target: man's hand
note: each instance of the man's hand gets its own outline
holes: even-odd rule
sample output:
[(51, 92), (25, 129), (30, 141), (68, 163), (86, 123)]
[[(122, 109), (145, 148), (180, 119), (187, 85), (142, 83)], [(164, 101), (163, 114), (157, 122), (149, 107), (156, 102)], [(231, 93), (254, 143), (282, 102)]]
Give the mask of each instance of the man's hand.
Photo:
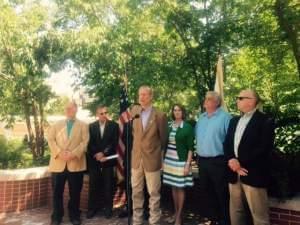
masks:
[(248, 170), (247, 170), (244, 168), (239, 168), (241, 169), (237, 170), (237, 173), (241, 176), (247, 176), (248, 174)]
[(239, 161), (237, 159), (233, 158), (234, 159), (230, 159), (228, 162), (228, 165), (232, 171), (237, 172), (241, 167)]
[(108, 160), (104, 155), (102, 158), (101, 156), (100, 162), (102, 162), (102, 163)]
[(103, 152), (100, 152), (96, 154), (95, 153), (94, 157), (97, 161), (101, 161), (101, 160), (104, 156)]
[(248, 170), (242, 167), (241, 166), (238, 160), (236, 159), (232, 159), (228, 161), (228, 165), (232, 171), (236, 172), (237, 173), (241, 176), (247, 176), (248, 174)]
[(64, 161), (67, 161), (67, 154), (65, 150), (60, 152), (59, 151), (58, 158)]
[(72, 152), (68, 150), (63, 150), (65, 151), (61, 151), (59, 154), (59, 158), (66, 162), (72, 160), (76, 157), (73, 153), (72, 155)]

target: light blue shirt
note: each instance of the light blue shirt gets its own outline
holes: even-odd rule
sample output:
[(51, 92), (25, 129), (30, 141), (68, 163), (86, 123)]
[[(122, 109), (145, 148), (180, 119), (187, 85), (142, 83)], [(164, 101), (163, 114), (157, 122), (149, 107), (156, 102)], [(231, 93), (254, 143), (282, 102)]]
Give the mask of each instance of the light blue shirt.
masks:
[(223, 110), (222, 108), (218, 108), (209, 118), (206, 112), (201, 114), (196, 124), (196, 150), (198, 155), (202, 157), (213, 157), (217, 156), (224, 155), (223, 144), (231, 117), (231, 115)]

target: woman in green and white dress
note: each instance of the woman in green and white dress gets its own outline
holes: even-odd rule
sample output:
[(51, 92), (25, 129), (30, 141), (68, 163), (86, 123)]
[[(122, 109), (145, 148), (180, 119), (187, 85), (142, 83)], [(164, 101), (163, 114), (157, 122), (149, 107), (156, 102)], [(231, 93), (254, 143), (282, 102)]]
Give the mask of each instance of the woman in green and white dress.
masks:
[(178, 104), (177, 104), (172, 107), (172, 117), (173, 121), (169, 125), (169, 140), (167, 149), (164, 160), (163, 171), (163, 183), (171, 186), (175, 212), (174, 213), (174, 217), (169, 218), (167, 222), (171, 223), (175, 222), (175, 225), (179, 225), (182, 224), (182, 213), (185, 197), (185, 188), (193, 186), (193, 179), (191, 169), (191, 163), (194, 147), (194, 131), (191, 125), (184, 121), (186, 115), (184, 107)]

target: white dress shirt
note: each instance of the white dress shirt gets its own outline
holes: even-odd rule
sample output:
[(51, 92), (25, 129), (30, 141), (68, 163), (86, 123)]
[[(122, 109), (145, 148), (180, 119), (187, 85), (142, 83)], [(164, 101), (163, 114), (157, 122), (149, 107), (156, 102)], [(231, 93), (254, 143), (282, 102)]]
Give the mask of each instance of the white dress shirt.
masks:
[(234, 139), (234, 148), (235, 156), (238, 157), (238, 150), (241, 139), (248, 124), (253, 115), (256, 110), (257, 109), (255, 109), (251, 111), (246, 113), (239, 119), (236, 129)]
[(99, 122), (100, 128), (100, 133), (102, 139), (103, 137), (103, 136), (105, 128), (106, 122), (103, 123)]

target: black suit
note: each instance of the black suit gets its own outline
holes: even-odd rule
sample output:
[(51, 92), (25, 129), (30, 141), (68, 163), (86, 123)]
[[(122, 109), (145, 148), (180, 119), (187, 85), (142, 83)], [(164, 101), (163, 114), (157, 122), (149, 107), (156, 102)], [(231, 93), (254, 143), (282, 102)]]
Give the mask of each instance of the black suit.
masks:
[[(245, 129), (238, 148), (238, 157), (235, 156), (234, 149), (234, 138), (237, 125), (240, 117), (235, 117), (231, 119), (228, 130), (224, 145), (225, 157), (229, 160), (233, 158), (237, 158), (240, 163), (242, 167), (248, 170), (248, 176), (241, 176), (240, 180), (243, 183), (255, 187), (267, 187), (270, 178), (269, 169), (269, 164), (268, 162), (271, 151), (273, 149), (274, 137), (274, 129), (275, 127), (273, 119), (269, 118), (263, 113), (257, 110), (253, 115)], [(236, 183), (238, 179), (237, 173), (230, 170), (229, 173), (229, 183)]]
[(98, 201), (100, 194), (99, 190), (102, 186), (104, 194), (104, 205), (107, 211), (111, 211), (113, 206), (113, 200), (114, 178), (114, 167), (116, 164), (116, 159), (109, 160), (103, 163), (100, 162), (95, 159), (94, 155), (102, 151), (105, 156), (113, 155), (116, 154), (116, 148), (118, 144), (119, 133), (119, 129), (118, 124), (112, 121), (107, 121), (105, 125), (104, 132), (101, 138), (101, 134), (99, 120), (89, 125), (90, 140), (89, 141), (87, 154), (88, 166), (88, 170), (90, 178), (89, 181), (89, 189), (88, 206), (89, 210), (97, 210), (98, 206)]

